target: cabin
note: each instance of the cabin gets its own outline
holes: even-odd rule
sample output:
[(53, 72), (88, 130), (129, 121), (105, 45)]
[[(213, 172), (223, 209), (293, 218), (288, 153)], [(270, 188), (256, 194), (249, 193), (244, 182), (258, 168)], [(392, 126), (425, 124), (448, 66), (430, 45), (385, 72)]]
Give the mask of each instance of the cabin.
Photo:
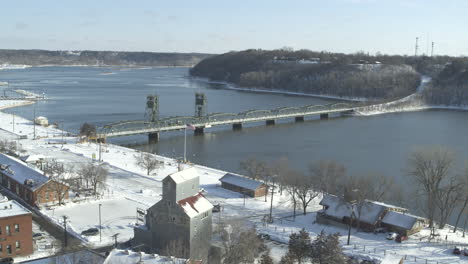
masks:
[(4, 154), (0, 154), (0, 184), (4, 187), (29, 204), (33, 206), (39, 206), (40, 204), (57, 202), (59, 199), (59, 195), (61, 195), (62, 200), (68, 199), (68, 186), (62, 183), (50, 179), (39, 170), (28, 166), (27, 164), (13, 157)]
[(395, 232), (399, 234), (404, 236), (408, 236), (418, 232), (425, 226), (425, 220), (426, 219), (409, 214), (394, 211), (390, 211), (386, 213), (381, 222), (381, 226), (386, 228), (388, 231)]
[(246, 195), (252, 197), (259, 197), (263, 196), (267, 194), (267, 186), (262, 182), (230, 173), (226, 173), (223, 177), (219, 179), (222, 188), (226, 189)]
[[(383, 221), (388, 214), (388, 219), (394, 215), (406, 215), (407, 209), (375, 201), (366, 200), (361, 207), (361, 212), (359, 222), (359, 226), (363, 231), (371, 232), (375, 230), (376, 228), (385, 226)], [(316, 221), (321, 224), (334, 225), (342, 227), (345, 227), (349, 225), (353, 206), (345, 201), (341, 198), (334, 195), (325, 194), (319, 204), (323, 206), (323, 209), (317, 214)], [(353, 221), (353, 226), (357, 226), (358, 210), (354, 205), (355, 218)], [(390, 223), (395, 225), (394, 229), (403, 228), (400, 233), (403, 233), (404, 226), (398, 226), (397, 222), (391, 221)]]
[(212, 224), (212, 210), (213, 206), (204, 196), (200, 191), (198, 171), (194, 168), (189, 168), (169, 175), (163, 179), (163, 192), (162, 199), (147, 210), (145, 217), (145, 224), (134, 228), (134, 240), (137, 245), (144, 245), (143, 249), (147, 252), (152, 253), (162, 253), (169, 247), (177, 247), (179, 250), (175, 257), (201, 261), (207, 264), (209, 250), (211, 246)]

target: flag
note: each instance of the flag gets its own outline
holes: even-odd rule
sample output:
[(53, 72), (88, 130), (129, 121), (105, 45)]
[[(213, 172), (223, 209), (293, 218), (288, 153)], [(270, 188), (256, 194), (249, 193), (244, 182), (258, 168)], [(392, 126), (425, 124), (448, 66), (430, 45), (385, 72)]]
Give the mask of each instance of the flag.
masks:
[(196, 127), (190, 124), (186, 124), (186, 129), (195, 130), (196, 128)]

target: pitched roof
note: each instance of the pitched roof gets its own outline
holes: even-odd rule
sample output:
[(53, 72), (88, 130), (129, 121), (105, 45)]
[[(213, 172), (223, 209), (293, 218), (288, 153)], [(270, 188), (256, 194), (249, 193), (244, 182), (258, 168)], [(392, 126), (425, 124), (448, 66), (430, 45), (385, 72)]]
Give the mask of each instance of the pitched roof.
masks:
[(177, 202), (183, 209), (187, 215), (191, 218), (192, 218), (200, 214), (210, 210), (214, 207), (213, 206), (201, 193), (199, 193), (195, 195), (181, 200)]
[(190, 168), (180, 171), (173, 173), (167, 176), (169, 177), (177, 184), (185, 181), (193, 179), (199, 176), (198, 173), (198, 172), (194, 167), (190, 167)]
[[(40, 170), (29, 167), (28, 165), (17, 159), (8, 155), (0, 154), (0, 173), (4, 174), (13, 179), (19, 183), (24, 185), (25, 187), (30, 189), (34, 191), (39, 188), (44, 184), (49, 181), (49, 178), (43, 174)], [(26, 180), (32, 180), (32, 184), (28, 185), (24, 184), (25, 183)]]
[(219, 179), (219, 181), (241, 187), (248, 190), (252, 190), (254, 191), (258, 189), (259, 187), (263, 185), (263, 183), (259, 181), (251, 179), (239, 175), (231, 174), (233, 173), (228, 173), (223, 176), (223, 177)]
[(401, 227), (407, 230), (411, 230), (413, 227), (417, 220), (420, 220), (424, 219), (413, 215), (397, 212), (392, 211), (388, 211), (382, 220), (382, 223), (388, 224), (394, 226)]
[(105, 260), (103, 264), (138, 264), (136, 263), (153, 264), (169, 263), (180, 264), (184, 264), (188, 263), (186, 259), (183, 259), (171, 257), (160, 256), (156, 254), (148, 254), (141, 252), (135, 252), (127, 250), (113, 249)]

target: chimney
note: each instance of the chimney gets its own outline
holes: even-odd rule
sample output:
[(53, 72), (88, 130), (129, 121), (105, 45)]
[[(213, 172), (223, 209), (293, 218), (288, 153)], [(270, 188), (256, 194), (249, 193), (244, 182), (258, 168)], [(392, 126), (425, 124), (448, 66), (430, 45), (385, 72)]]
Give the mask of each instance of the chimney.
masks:
[(12, 204), (8, 205), (10, 206), (10, 209), (12, 209)]

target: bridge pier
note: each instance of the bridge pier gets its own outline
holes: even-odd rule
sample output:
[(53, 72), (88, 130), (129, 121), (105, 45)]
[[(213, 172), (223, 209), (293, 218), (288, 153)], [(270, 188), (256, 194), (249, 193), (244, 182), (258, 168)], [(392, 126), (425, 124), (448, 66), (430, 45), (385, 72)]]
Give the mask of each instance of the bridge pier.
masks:
[(242, 128), (242, 123), (234, 123), (232, 124), (233, 130), (241, 130)]
[(323, 113), (325, 114), (320, 114), (320, 118), (321, 120), (325, 120), (329, 118), (329, 114), (327, 113)]
[(274, 119), (272, 120), (266, 120), (266, 125), (269, 126), (274, 125), (275, 124), (275, 120)]
[(204, 133), (204, 127), (196, 127), (194, 131), (194, 135), (203, 135)]
[(296, 116), (295, 118), (295, 122), (304, 122), (304, 116)]
[(152, 144), (157, 143), (159, 140), (159, 133), (157, 132), (155, 133), (149, 133), (148, 136), (149, 143)]

